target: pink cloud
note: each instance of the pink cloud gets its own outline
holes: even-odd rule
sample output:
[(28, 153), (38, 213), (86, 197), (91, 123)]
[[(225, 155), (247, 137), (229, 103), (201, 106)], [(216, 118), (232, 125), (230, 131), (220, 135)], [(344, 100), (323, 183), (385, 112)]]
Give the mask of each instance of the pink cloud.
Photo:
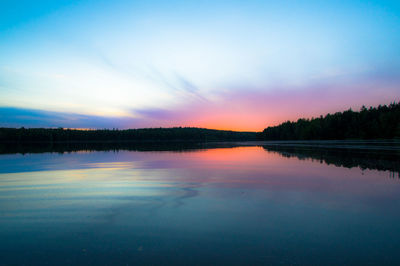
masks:
[(392, 83), (384, 84), (371, 81), (366, 81), (356, 84), (314, 85), (314, 87), (290, 89), (278, 89), (267, 91), (240, 89), (217, 95), (217, 100), (209, 101), (192, 101), (170, 110), (157, 110), (145, 112), (147, 120), (146, 125), (173, 126), (192, 126), (221, 129), (244, 130), (261, 130), (270, 125), (275, 125), (288, 120), (296, 120), (303, 117), (309, 118), (349, 109), (359, 110), (362, 105), (374, 106), (400, 100), (400, 87), (398, 83)]

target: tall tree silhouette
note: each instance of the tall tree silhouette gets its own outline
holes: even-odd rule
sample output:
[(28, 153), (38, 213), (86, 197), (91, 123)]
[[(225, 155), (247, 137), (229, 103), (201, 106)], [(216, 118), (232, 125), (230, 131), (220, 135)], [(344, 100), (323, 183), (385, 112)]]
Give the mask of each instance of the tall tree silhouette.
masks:
[(358, 113), (350, 109), (346, 111), (329, 114), (317, 118), (307, 119), (300, 119), (295, 122), (288, 121), (276, 126), (267, 128), (262, 132), (257, 135), (260, 140), (306, 140), (359, 139), (387, 139), (400, 138), (400, 103), (391, 103), (393, 104), (367, 108), (364, 105)]

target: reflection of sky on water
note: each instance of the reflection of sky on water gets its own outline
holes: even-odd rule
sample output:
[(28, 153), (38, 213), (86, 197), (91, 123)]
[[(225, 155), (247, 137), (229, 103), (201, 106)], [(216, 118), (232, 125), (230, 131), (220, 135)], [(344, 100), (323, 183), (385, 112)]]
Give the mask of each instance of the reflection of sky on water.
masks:
[[(320, 201), (332, 206), (350, 204), (349, 198), (358, 198), (357, 204), (367, 204), (371, 207), (377, 205), (385, 208), (386, 203), (396, 198), (399, 182), (389, 179), (387, 172), (369, 171), (362, 171), (356, 168), (350, 169), (328, 166), (315, 162), (284, 158), (272, 153), (265, 152), (259, 147), (242, 147), (229, 149), (213, 149), (188, 152), (121, 152), (114, 153), (103, 152), (89, 153), (15, 155), (3, 155), (3, 172), (10, 171), (1, 175), (1, 198), (6, 201), (16, 198), (29, 200), (29, 210), (37, 203), (41, 208), (49, 203), (49, 199), (59, 202), (74, 202), (81, 204), (85, 201), (97, 202), (101, 201), (118, 202), (162, 198), (169, 196), (174, 197), (178, 205), (182, 205), (185, 199), (198, 196), (200, 188), (218, 188), (211, 197), (229, 197), (254, 194), (259, 190), (269, 192), (262, 197), (271, 197), (286, 201), (295, 201), (307, 199)], [(289, 197), (281, 197), (283, 192)], [(11, 200), (11, 210), (15, 207)], [(224, 191), (223, 188), (232, 188)]]
[[(303, 255), (331, 254), (326, 250), (334, 247), (344, 256), (349, 252), (346, 247), (360, 246), (351, 252), (356, 257), (380, 243), (379, 249), (393, 250), (396, 239), (400, 239), (399, 215), (400, 201), (400, 181), (390, 177), (388, 172), (329, 166), (315, 161), (286, 158), (258, 147), (243, 147), (239, 148), (201, 150), (186, 152), (105, 152), (57, 154), (1, 155), (0, 200), (1, 205), (0, 236), (11, 243), (3, 249), (11, 251), (7, 258), (15, 259), (12, 254), (16, 248), (31, 247), (26, 258), (37, 258), (40, 248), (48, 250), (49, 242), (58, 247), (57, 256), (64, 258), (59, 252), (72, 252), (79, 262), (82, 258), (81, 249), (88, 250), (106, 261), (119, 252), (128, 262), (132, 256), (144, 262), (151, 262), (152, 256), (162, 255), (176, 263), (168, 254), (179, 250), (184, 263), (190, 262), (189, 256), (198, 259), (201, 253), (206, 257), (213, 255), (222, 262), (227, 262), (225, 255), (236, 251), (245, 256), (255, 253), (254, 262), (265, 262), (287, 253), (294, 262), (301, 261)], [(220, 252), (218, 256), (203, 246), (208, 246)], [(333, 259), (338, 263), (349, 262), (342, 257)], [(369, 259), (381, 258), (371, 251)], [(58, 259), (50, 256), (50, 263)], [(390, 235), (393, 239), (385, 240)]]

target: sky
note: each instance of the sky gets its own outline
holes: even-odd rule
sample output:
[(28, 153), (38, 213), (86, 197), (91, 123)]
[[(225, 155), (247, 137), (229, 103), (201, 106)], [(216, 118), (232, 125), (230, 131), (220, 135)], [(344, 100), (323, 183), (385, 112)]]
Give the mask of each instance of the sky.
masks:
[(183, 1), (175, 0), (163, 1), (85, 0), (31, 1), (1, 0), (0, 5), (0, 126), (6, 127), (129, 128), (188, 126), (247, 131), (258, 131), (285, 121), (314, 117), (351, 108), (357, 111), (362, 105), (373, 106), (400, 101), (400, 1), (284, 1)]

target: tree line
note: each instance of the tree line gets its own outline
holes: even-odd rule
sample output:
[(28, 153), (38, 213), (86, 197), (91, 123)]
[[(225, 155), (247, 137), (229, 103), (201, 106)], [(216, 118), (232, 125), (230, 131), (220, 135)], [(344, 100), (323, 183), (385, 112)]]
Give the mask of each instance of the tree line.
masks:
[(20, 143), (33, 142), (166, 142), (189, 141), (205, 142), (230, 141), (273, 140), (332, 140), (355, 139), (387, 139), (400, 138), (400, 103), (391, 103), (393, 104), (367, 108), (363, 106), (360, 111), (356, 112), (350, 109), (345, 111), (309, 119), (299, 119), (295, 122), (287, 121), (277, 126), (269, 127), (260, 132), (243, 132), (187, 127), (134, 129), (120, 130), (116, 129), (86, 130), (81, 130), (58, 128), (0, 128), (0, 142)]
[(400, 138), (400, 103), (393, 103), (389, 105), (381, 105), (374, 107), (367, 108), (363, 106), (360, 111), (356, 112), (350, 109), (346, 111), (329, 114), (317, 118), (307, 119), (299, 119), (295, 122), (288, 121), (276, 126), (266, 128), (257, 136), (261, 140), (332, 140), (355, 139), (387, 139)]
[(16, 143), (33, 142), (150, 142), (165, 141), (169, 142), (180, 141), (198, 141), (202, 142), (223, 141), (233, 141), (256, 140), (256, 132), (242, 132), (186, 127), (164, 128), (157, 128), (135, 129), (119, 130), (115, 129), (111, 130), (106, 129), (98, 130), (81, 130), (58, 128), (25, 128), (0, 128), (0, 142), (12, 142)]

